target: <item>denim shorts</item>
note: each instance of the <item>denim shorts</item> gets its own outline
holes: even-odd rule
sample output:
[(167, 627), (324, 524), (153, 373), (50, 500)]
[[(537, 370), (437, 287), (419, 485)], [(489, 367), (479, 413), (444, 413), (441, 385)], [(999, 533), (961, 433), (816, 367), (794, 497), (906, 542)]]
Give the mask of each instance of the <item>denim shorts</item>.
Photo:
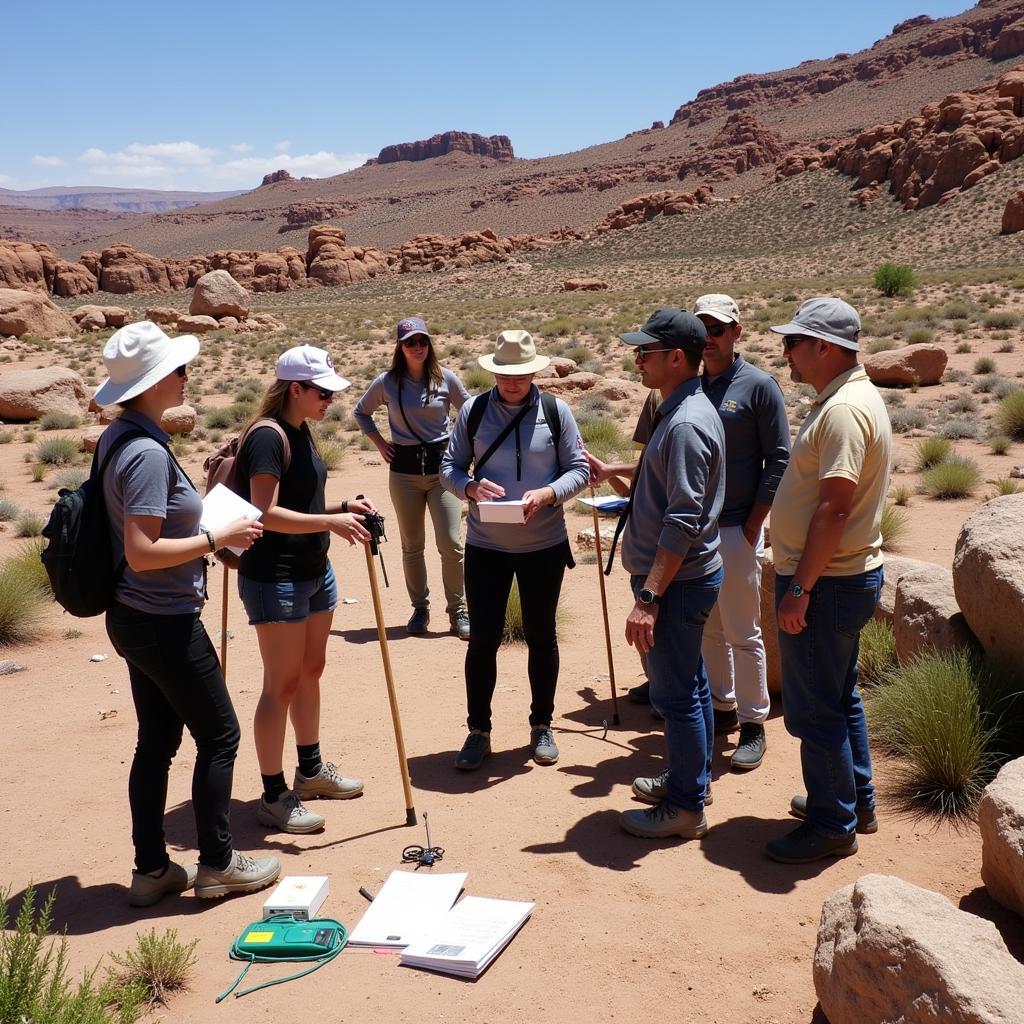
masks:
[(305, 621), (311, 614), (335, 610), (338, 603), (337, 584), (329, 561), (322, 575), (307, 581), (257, 581), (238, 574), (238, 586), (241, 599), (247, 613), (249, 625)]

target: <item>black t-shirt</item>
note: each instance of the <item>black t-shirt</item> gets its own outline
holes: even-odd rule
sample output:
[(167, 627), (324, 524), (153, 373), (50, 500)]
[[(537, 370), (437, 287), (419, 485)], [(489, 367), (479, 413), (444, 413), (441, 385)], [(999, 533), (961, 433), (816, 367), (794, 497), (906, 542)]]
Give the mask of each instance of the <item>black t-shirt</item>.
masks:
[[(287, 471), (282, 474), (284, 463), (284, 447), (280, 435), (271, 427), (257, 427), (247, 435), (239, 452), (237, 466), (240, 495), (250, 501), (250, 477), (266, 473), (279, 479), (277, 504), (294, 511), (310, 514), (324, 514), (327, 467), (316, 453), (306, 429), (295, 429), (283, 420), (277, 419), (289, 439), (291, 458)], [(239, 571), (243, 576), (260, 581), (292, 580), (303, 581), (314, 579), (325, 571), (330, 538), (328, 531), (305, 534), (287, 534), (266, 530), (261, 538), (241, 556)]]

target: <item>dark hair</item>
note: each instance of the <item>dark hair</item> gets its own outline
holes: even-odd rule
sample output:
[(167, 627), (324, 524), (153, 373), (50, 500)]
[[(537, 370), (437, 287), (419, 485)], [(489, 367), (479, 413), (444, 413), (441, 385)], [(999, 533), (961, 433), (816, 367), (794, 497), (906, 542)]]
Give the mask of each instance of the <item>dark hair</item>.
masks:
[(681, 349), (687, 364), (690, 369), (695, 371), (699, 370), (701, 362), (703, 357), (702, 353), (683, 348)]
[[(427, 338), (427, 355), (425, 363), (426, 378), (429, 388), (433, 390), (439, 389), (443, 382), (442, 369), (438, 360), (430, 337), (419, 331), (419, 335)], [(402, 378), (407, 374), (407, 366), (402, 342), (396, 342), (390, 367), (387, 372), (400, 386)]]

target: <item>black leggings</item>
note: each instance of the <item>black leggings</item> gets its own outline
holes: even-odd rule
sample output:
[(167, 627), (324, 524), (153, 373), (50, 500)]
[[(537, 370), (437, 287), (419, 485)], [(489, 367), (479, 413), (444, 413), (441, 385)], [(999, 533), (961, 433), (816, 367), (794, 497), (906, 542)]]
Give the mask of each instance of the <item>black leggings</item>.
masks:
[(547, 725), (552, 721), (559, 662), (555, 615), (565, 568), (573, 564), (568, 542), (564, 541), (556, 546), (527, 553), (505, 552), (469, 545), (465, 549), (465, 587), (471, 627), (465, 667), (469, 727), (487, 732), (491, 730), (491, 702), (496, 683), (498, 649), (501, 643), (508, 599), (514, 576), (518, 584), (524, 631), (528, 648), (528, 672), (532, 695), (530, 725)]
[(129, 796), (136, 869), (141, 872), (157, 871), (168, 863), (163, 824), (170, 764), (180, 744), (185, 726), (195, 740), (197, 751), (192, 784), (192, 800), (198, 835), (199, 863), (218, 869), (227, 866), (232, 854), (229, 812), (234, 762), (241, 733), (216, 654), (198, 614), (161, 615), (143, 612), (115, 602), (106, 614), (107, 632), (117, 653), (127, 661), (138, 722), (138, 739), (129, 779)]

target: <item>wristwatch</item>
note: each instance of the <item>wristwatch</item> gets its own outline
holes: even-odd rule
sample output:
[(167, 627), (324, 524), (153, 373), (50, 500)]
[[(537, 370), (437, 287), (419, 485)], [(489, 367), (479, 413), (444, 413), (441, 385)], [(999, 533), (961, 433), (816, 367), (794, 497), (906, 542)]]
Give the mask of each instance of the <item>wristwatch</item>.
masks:
[(642, 588), (638, 593), (638, 599), (640, 603), (647, 605), (656, 605), (661, 603), (662, 599), (662, 595), (655, 594), (653, 591), (647, 588)]
[(789, 588), (789, 593), (794, 597), (799, 599), (810, 592), (797, 583), (793, 583)]

